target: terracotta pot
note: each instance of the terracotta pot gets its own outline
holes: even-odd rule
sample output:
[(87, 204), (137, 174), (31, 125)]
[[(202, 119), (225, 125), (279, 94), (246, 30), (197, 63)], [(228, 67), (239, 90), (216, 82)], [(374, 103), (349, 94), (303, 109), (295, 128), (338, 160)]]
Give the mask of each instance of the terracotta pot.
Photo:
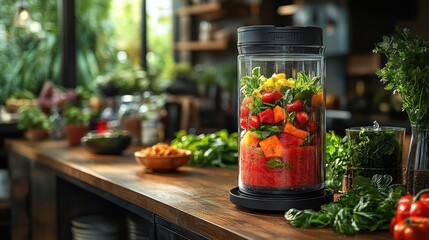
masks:
[(81, 143), (81, 139), (85, 134), (87, 130), (87, 126), (83, 124), (67, 124), (69, 125), (65, 125), (64, 128), (65, 136), (70, 146), (74, 146), (82, 144)]
[(32, 128), (27, 130), (24, 135), (25, 137), (26, 138), (30, 140), (43, 140), (48, 138), (49, 137), (49, 133), (48, 130), (40, 128)]

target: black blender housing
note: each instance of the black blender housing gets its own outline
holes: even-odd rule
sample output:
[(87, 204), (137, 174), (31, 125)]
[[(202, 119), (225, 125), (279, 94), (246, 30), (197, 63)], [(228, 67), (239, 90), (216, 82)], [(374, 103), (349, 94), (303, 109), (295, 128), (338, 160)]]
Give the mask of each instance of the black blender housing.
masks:
[[(284, 53), (290, 52), (308, 54), (318, 54), (323, 47), (323, 33), (321, 28), (317, 27), (298, 27), (292, 26), (278, 27), (271, 25), (258, 25), (254, 26), (247, 26), (238, 28), (238, 43), (237, 43), (239, 54), (277, 53), (281, 52)], [(292, 208), (299, 209), (320, 209), (321, 205), (329, 203), (333, 201), (333, 191), (329, 189), (319, 189), (308, 192), (295, 192), (292, 194), (259, 194), (243, 192), (238, 187), (234, 187), (229, 193), (231, 202), (239, 207), (251, 210), (273, 212), (286, 211)], [(258, 46), (253, 49), (252, 46)]]

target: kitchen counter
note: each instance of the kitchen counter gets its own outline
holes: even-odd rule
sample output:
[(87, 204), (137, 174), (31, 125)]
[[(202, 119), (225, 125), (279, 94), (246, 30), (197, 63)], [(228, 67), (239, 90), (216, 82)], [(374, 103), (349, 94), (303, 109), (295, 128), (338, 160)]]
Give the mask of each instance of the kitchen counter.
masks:
[[(181, 167), (178, 171), (169, 173), (156, 173), (148, 172), (134, 160), (132, 148), (127, 149), (122, 156), (95, 155), (88, 152), (82, 147), (69, 147), (65, 141), (51, 141), (35, 142), (19, 139), (7, 139), (6, 146), (14, 158), (20, 156), (26, 159), (32, 164), (42, 165), (64, 180), (87, 186), (97, 192), (106, 193), (113, 202), (121, 205), (125, 202), (134, 206), (128, 210), (141, 208), (174, 224), (190, 231), (203, 238), (216, 239), (327, 239), (391, 239), (388, 232), (365, 233), (347, 237), (337, 233), (330, 229), (301, 229), (291, 227), (284, 218), (282, 213), (272, 214), (248, 211), (237, 207), (229, 201), (229, 190), (237, 185), (238, 171), (216, 168)], [(52, 218), (61, 217), (61, 213), (52, 214)], [(40, 189), (32, 195), (44, 194)], [(50, 219), (54, 224), (58, 221)]]

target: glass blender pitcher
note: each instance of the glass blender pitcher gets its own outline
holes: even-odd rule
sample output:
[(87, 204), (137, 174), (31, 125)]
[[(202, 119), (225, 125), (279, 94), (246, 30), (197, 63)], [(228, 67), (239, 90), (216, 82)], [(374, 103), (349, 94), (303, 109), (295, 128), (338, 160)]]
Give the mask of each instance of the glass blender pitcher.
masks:
[(324, 91), (325, 77), (325, 63), (321, 29), (316, 27), (279, 27), (263, 25), (242, 27), (238, 29), (238, 66), (239, 104), (238, 108), (239, 126), (239, 173), (238, 186), (230, 191), (230, 201), (239, 206), (259, 210), (287, 210), (291, 208), (306, 209), (315, 209), (333, 200), (333, 193), (325, 190), (325, 95)]

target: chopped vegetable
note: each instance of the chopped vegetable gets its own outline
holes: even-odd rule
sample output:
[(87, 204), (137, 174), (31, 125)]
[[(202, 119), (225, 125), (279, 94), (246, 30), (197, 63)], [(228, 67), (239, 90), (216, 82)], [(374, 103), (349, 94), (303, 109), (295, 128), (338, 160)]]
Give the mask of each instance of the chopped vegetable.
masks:
[(292, 122), (289, 121), (285, 126), (284, 131), (285, 132), (291, 134), (304, 140), (308, 137), (309, 134), (310, 133), (303, 130), (299, 129), (294, 126)]
[(274, 122), (277, 123), (285, 119), (286, 117), (286, 116), (285, 112), (283, 108), (279, 106), (275, 106), (273, 110), (274, 114)]
[(265, 139), (260, 142), (259, 143), (263, 151), (266, 158), (281, 157), (282, 157), (283, 153), (283, 147), (281, 143), (276, 135), (273, 135), (268, 138)]
[(313, 95), (311, 99), (311, 105), (312, 107), (316, 107), (320, 106), (324, 103), (323, 94), (324, 93), (317, 93)]
[[(320, 76), (311, 77), (304, 72), (293, 72), (294, 78), (286, 79), (286, 73), (273, 73), (269, 79), (262, 75), (260, 67), (255, 67), (252, 71), (252, 76), (242, 76), (240, 93), (243, 98), (240, 104), (240, 122), (242, 138), (240, 145), (240, 180), (245, 187), (284, 188), (291, 188), (312, 186), (323, 183), (322, 161), (323, 141), (321, 141), (321, 128), (316, 125), (321, 125), (323, 115), (322, 108), (311, 107), (311, 100), (313, 95), (321, 93), (323, 101), (323, 92)], [(255, 145), (248, 136), (248, 131), (260, 141)]]

